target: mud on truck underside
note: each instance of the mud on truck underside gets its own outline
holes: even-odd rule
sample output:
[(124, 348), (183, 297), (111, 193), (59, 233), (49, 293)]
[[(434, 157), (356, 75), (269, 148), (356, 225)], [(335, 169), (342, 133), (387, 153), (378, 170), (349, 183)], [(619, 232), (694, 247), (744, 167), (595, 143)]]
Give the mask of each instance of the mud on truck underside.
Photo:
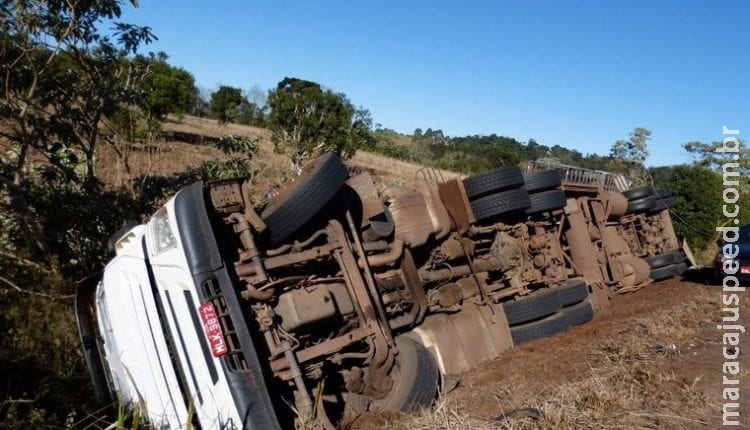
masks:
[[(305, 166), (303, 173), (258, 211), (249, 204), (246, 181), (239, 179), (192, 185), (193, 193), (203, 200), (232, 288), (228, 289), (210, 278), (200, 281), (201, 297), (215, 307), (227, 348), (222, 358), (234, 373), (255, 375), (256, 383), (266, 384), (272, 427), (283, 427), (311, 419), (328, 428), (346, 416), (369, 410), (415, 410), (430, 405), (441, 389), (448, 389), (444, 376), (456, 375), (493, 358), (512, 346), (555, 334), (592, 319), (596, 309), (606, 306), (612, 294), (633, 291), (653, 281), (681, 274), (686, 268), (669, 216), (670, 193), (645, 186), (626, 191), (627, 181), (607, 174), (562, 166), (551, 169), (532, 168), (525, 176), (517, 167), (502, 167), (473, 177), (445, 179), (423, 170), (409, 186), (385, 186), (367, 172), (352, 177), (337, 156), (326, 153)], [(191, 239), (200, 249), (200, 238)]]

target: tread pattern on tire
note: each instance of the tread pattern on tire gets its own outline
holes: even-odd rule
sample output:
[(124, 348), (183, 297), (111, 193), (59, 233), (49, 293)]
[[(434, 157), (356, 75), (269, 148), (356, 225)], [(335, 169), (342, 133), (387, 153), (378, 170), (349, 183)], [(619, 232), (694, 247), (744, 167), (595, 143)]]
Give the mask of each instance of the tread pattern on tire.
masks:
[(621, 193), (630, 201), (640, 199), (654, 195), (654, 190), (652, 186), (648, 185), (644, 185), (638, 187), (632, 188)]
[(439, 369), (434, 359), (424, 346), (410, 338), (399, 336), (395, 339), (399, 352), (397, 358), (401, 367), (400, 371), (399, 380), (395, 381), (390, 394), (381, 402), (375, 402), (375, 410), (396, 410), (404, 412), (416, 411), (421, 408), (429, 407), (436, 397), (439, 383)]
[(629, 201), (626, 213), (627, 214), (637, 213), (651, 210), (656, 204), (657, 200), (652, 196), (646, 197)]
[(675, 206), (672, 198), (670, 197), (660, 199), (656, 199), (655, 204), (649, 211), (653, 213), (657, 213), (662, 211), (666, 209), (670, 209)]
[(541, 319), (553, 314), (563, 307), (558, 294), (558, 289), (547, 289), (540, 292), (511, 301), (505, 302), (503, 307), (509, 326), (514, 326)]
[(581, 279), (572, 279), (565, 282), (559, 287), (557, 289), (559, 298), (562, 306), (569, 306), (580, 302), (586, 299), (589, 295), (589, 287), (585, 280)]
[(587, 301), (583, 301), (579, 303), (562, 309), (562, 312), (565, 316), (565, 320), (569, 327), (572, 326), (583, 324), (592, 320), (594, 316), (594, 311), (592, 305)]
[(678, 265), (670, 265), (662, 267), (650, 271), (650, 276), (654, 281), (658, 281), (673, 277), (678, 275), (679, 270)]
[(328, 203), (341, 188), (349, 175), (348, 171), (339, 157), (332, 153), (326, 153), (312, 161), (313, 165), (298, 178), (296, 183), (292, 184), (286, 189), (262, 212), (261, 216), (267, 225), (271, 244), (278, 244), (283, 242), (304, 225)]
[(483, 221), (497, 216), (527, 209), (531, 204), (528, 193), (522, 189), (515, 189), (486, 196), (470, 202), (476, 221)]
[(681, 254), (681, 251), (671, 251), (666, 253), (654, 256), (647, 257), (644, 259), (648, 262), (651, 269), (655, 269), (661, 267), (667, 266), (677, 262), (678, 256), (674, 255), (678, 253)]
[(523, 175), (520, 169), (514, 166), (506, 166), (497, 168), (485, 173), (474, 175), (464, 179), (464, 187), (469, 199), (476, 199), (494, 193), (510, 189), (521, 187), (524, 183)]
[(551, 191), (546, 191), (530, 194), (530, 198), (531, 206), (526, 211), (527, 215), (532, 215), (559, 209), (564, 208), (567, 203), (567, 197), (564, 191), (560, 190), (549, 190)]
[(545, 171), (529, 173), (524, 178), (524, 184), (523, 188), (527, 190), (527, 192), (532, 193), (556, 189), (561, 185), (561, 172), (558, 170), (545, 170)]
[(563, 312), (558, 312), (541, 320), (513, 327), (511, 327), (511, 335), (514, 345), (519, 345), (537, 339), (551, 336), (564, 331), (568, 328), (567, 321)]

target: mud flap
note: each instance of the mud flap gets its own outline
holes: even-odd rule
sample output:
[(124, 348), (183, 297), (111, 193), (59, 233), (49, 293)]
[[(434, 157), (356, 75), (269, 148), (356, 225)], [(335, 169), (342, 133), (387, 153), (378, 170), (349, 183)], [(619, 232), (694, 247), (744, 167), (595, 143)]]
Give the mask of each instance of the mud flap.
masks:
[(690, 263), (691, 267), (697, 266), (697, 263), (693, 253), (692, 252), (686, 240), (687, 239), (683, 239), (681, 248), (685, 255), (687, 259)]

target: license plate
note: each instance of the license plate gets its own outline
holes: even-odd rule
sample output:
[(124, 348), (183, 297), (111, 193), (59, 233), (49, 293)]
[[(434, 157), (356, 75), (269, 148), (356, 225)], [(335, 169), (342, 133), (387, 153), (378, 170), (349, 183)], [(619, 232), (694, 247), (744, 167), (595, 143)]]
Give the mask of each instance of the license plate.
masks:
[(741, 266), (740, 269), (740, 273), (743, 274), (750, 274), (750, 266)]
[(202, 304), (199, 308), (199, 313), (203, 322), (204, 331), (209, 342), (211, 351), (214, 357), (220, 357), (226, 354), (228, 350), (218, 317), (214, 305), (210, 302)]

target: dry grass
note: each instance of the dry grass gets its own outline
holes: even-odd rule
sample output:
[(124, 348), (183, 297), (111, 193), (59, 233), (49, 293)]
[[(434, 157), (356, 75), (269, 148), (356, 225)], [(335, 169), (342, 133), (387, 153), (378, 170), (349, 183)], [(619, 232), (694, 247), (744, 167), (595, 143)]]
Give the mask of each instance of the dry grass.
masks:
[[(695, 340), (705, 322), (714, 319), (719, 305), (716, 296), (705, 292), (689, 301), (634, 319), (603, 343), (595, 347), (588, 361), (589, 371), (576, 380), (548, 387), (540, 392), (532, 392), (526, 389), (522, 377), (512, 378), (507, 382), (493, 386), (490, 392), (480, 390), (468, 396), (465, 389), (459, 395), (451, 394), (440, 400), (434, 409), (415, 416), (403, 416), (368, 428), (381, 427), (392, 430), (443, 429), (503, 429), (516, 430), (539, 429), (685, 429), (710, 428), (716, 409), (715, 396), (710, 396), (700, 387), (701, 377), (696, 375), (694, 380), (684, 380), (663, 364), (679, 359), (679, 348)], [(497, 404), (497, 413), (525, 408), (536, 408), (543, 413), (543, 418), (537, 421), (528, 418), (503, 421), (490, 417), (480, 417), (465, 411), (474, 398), (494, 398)], [(658, 354), (653, 347), (657, 342), (668, 346), (675, 345), (677, 349)]]

